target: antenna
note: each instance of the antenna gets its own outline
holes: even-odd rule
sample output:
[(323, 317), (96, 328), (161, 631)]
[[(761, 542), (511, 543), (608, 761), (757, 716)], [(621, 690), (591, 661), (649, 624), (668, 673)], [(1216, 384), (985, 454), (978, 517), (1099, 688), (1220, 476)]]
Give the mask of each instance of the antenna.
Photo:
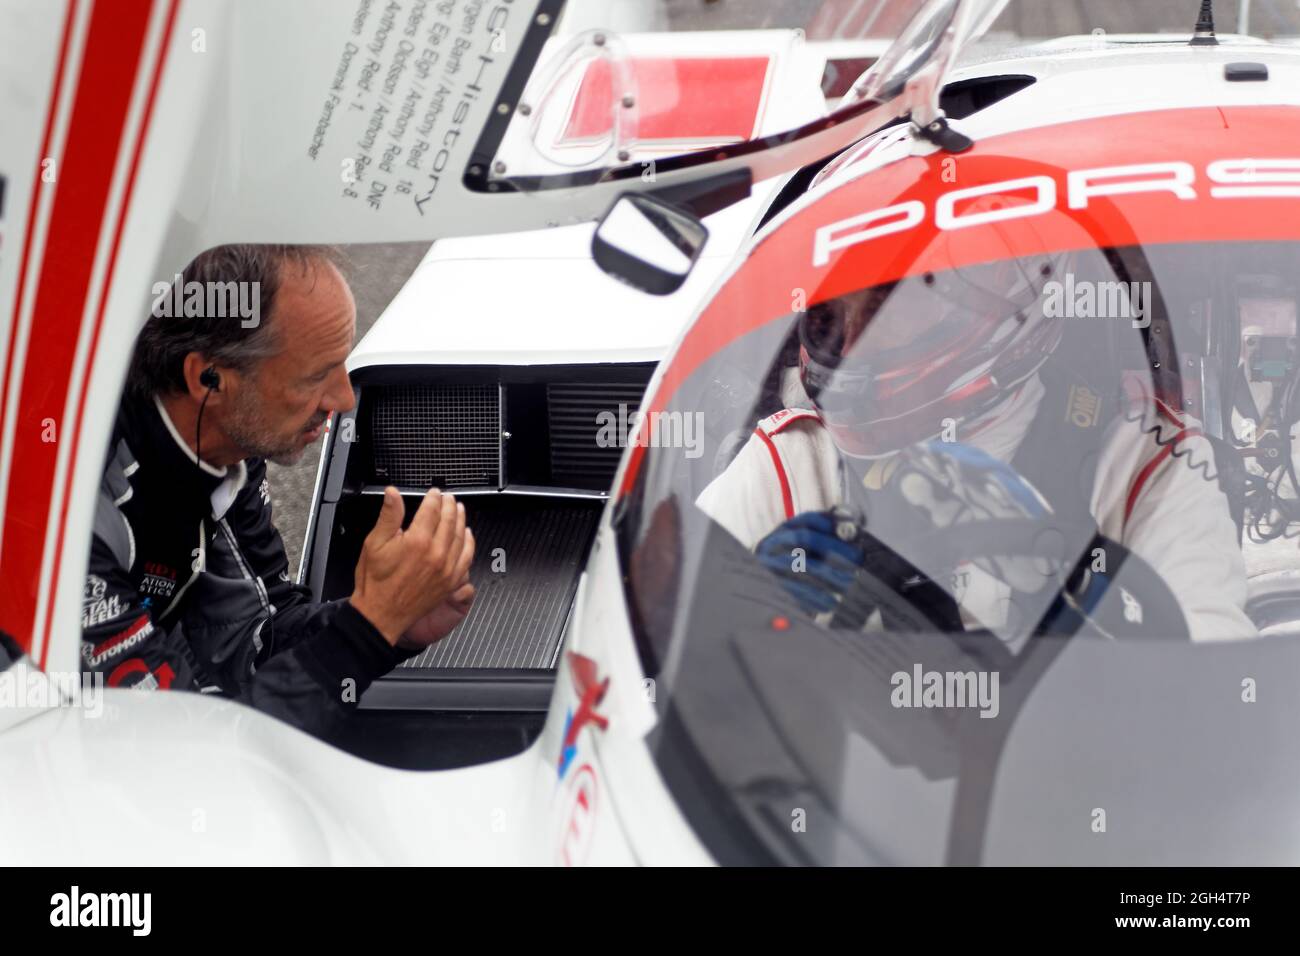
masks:
[(1219, 42), (1215, 33), (1215, 28), (1213, 10), (1213, 0), (1202, 0), (1199, 16), (1190, 45), (1218, 45)]

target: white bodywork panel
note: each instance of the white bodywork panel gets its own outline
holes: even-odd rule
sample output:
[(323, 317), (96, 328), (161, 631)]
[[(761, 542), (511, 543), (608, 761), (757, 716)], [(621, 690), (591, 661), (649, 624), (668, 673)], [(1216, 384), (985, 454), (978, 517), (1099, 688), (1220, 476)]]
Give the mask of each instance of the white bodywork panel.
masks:
[(705, 219), (711, 233), (699, 261), (680, 291), (660, 298), (642, 293), (602, 272), (590, 258), (591, 238), (596, 226), (590, 223), (535, 232), (439, 240), (349, 359), (350, 370), (376, 365), (469, 364), (517, 365), (659, 361), (754, 228), (781, 180), (758, 185), (752, 197)]
[[(538, 781), (530, 752), (509, 760), (451, 773), (419, 774), (390, 770), (346, 754), (244, 706), (193, 694), (107, 690), (101, 716), (82, 708), (60, 708), (6, 732), (0, 750), (0, 775), (23, 786), (5, 786), (0, 802), (6, 821), (5, 862), (24, 865), (265, 864), (363, 865), (524, 863), (534, 860), (527, 818)], [(59, 827), (39, 825), (57, 819)]]

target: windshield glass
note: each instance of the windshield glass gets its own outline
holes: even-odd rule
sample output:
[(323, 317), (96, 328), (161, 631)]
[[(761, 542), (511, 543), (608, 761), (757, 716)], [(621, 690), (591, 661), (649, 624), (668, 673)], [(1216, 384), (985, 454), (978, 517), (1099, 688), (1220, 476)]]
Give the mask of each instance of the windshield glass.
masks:
[[(840, 186), (831, 185), (757, 245), (688, 332), (647, 406), (623, 488), (619, 529), (632, 619), (662, 719), (650, 740), (671, 787), (716, 783), (710, 797), (681, 795), (699, 830), (786, 858), (828, 862), (941, 863), (966, 834), (956, 803), (972, 740), (1006, 733), (1041, 668), (1043, 649), (1075, 640), (1193, 648), (1300, 635), (1300, 492), (1293, 439), (1300, 412), (1297, 306), (1300, 296), (1300, 226), (1278, 206), (1295, 205), (1297, 159), (1188, 162), (1216, 110), (1169, 127), (1169, 146), (1138, 145), (1128, 167), (1097, 145), (1163, 122), (1158, 115), (1094, 121), (990, 140), (945, 181), (941, 158), (908, 158)], [(788, 840), (795, 810), (833, 821), (818, 840)], [(1242, 134), (1297, 117), (1266, 109), (1232, 111)]]
[(718, 150), (804, 129), (849, 102), (843, 96), (879, 61), (881, 75), (851, 100), (887, 101), (899, 95), (906, 80), (940, 57), (941, 41), (962, 8), (981, 26), (1006, 0), (869, 0), (845, 4), (805, 0), (722, 0), (710, 3), (657, 0), (613, 4), (577, 1), (567, 3), (531, 75), (491, 166), (492, 178), (530, 189), (580, 171), (589, 175), (629, 166), (653, 176), (655, 162), (705, 150)]

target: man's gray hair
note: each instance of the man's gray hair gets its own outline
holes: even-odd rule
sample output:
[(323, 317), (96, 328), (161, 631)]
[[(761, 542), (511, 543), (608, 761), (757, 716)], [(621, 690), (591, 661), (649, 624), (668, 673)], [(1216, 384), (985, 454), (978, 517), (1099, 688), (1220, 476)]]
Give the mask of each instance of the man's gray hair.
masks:
[[(257, 283), (242, 288), (257, 289), (258, 321), (250, 327), (228, 308), (206, 309), (209, 296), (203, 296), (204, 306), (184, 310), (203, 314), (173, 315), (174, 309), (154, 307), (137, 341), (128, 377), (128, 389), (139, 397), (185, 393), (184, 362), (189, 352), (197, 352), (213, 364), (246, 372), (279, 349), (274, 318), (274, 303), (285, 269), (300, 269), (302, 276), (328, 262), (340, 267), (344, 259), (336, 247), (315, 245), (232, 244), (215, 247), (200, 254), (181, 272), (178, 300), (183, 300), (186, 284), (197, 281), (204, 288), (238, 288), (227, 283)], [(161, 299), (163, 306), (174, 299), (172, 288)]]

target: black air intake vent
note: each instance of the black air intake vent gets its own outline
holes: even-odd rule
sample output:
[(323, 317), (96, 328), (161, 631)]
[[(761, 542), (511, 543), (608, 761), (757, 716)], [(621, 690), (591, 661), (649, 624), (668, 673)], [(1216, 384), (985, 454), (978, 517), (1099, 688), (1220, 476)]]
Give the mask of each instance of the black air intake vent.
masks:
[(473, 495), (467, 499), (468, 521), (476, 536), (476, 555), (469, 576), (478, 591), (469, 615), (451, 634), (403, 664), (405, 669), (544, 669), (553, 667), (580, 575), (601, 513), (597, 500), (493, 497), (483, 502)]
[[(552, 383), (547, 386), (552, 482), (558, 486), (607, 489), (613, 481), (623, 450), (622, 439), (632, 436), (622, 434), (621, 428), (639, 408), (645, 389), (645, 383), (567, 383)], [(602, 413), (611, 414), (614, 427), (601, 434), (603, 423), (608, 420)], [(610, 437), (612, 431), (615, 442), (602, 442), (597, 439)]]
[(394, 386), (375, 388), (370, 423), (370, 435), (373, 445), (373, 476), (376, 483), (416, 487), (462, 488), (469, 487), (498, 487), (500, 480), (500, 396), (497, 384)]

